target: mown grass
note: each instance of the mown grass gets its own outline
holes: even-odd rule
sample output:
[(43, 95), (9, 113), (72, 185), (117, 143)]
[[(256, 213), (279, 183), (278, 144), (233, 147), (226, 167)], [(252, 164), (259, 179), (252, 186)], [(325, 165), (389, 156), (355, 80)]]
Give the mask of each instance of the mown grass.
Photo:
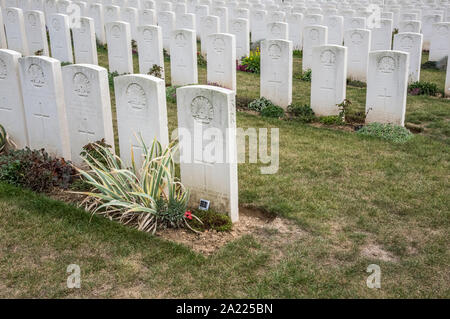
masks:
[[(187, 248), (94, 216), (91, 222), (89, 214), (74, 207), (0, 183), (0, 297), (220, 297), (289, 298), (312, 297), (342, 298), (349, 297), (373, 298), (400, 297), (450, 297), (449, 252), (449, 138), (448, 124), (450, 109), (450, 100), (420, 96), (408, 96), (407, 121), (426, 126), (426, 131), (404, 144), (396, 144), (373, 138), (359, 136), (352, 132), (316, 127), (291, 121), (264, 118), (241, 112), (237, 113), (237, 125), (242, 128), (276, 127), (280, 129), (280, 169), (276, 175), (260, 175), (260, 164), (239, 164), (239, 202), (264, 208), (279, 215), (295, 220), (306, 234), (302, 237), (284, 247), (285, 254), (274, 259), (275, 249), (250, 234), (230, 243), (208, 258), (194, 253)], [(238, 96), (257, 98), (259, 94), (259, 76), (238, 71)], [(66, 289), (66, 266), (72, 263), (80, 264), (82, 272), (82, 289)], [(380, 265), (382, 272), (382, 289), (366, 288), (367, 266), (373, 263)], [(310, 83), (294, 79), (293, 102), (309, 103)], [(364, 109), (365, 89), (348, 86), (347, 93), (353, 107)], [(423, 70), (422, 80), (434, 82), (443, 88), (444, 74), (439, 71)], [(176, 104), (168, 103), (169, 130), (176, 128)], [(368, 256), (364, 251), (378, 248), (392, 256), (387, 260)], [(206, 84), (206, 69), (199, 66), (199, 81)], [(99, 61), (107, 67), (106, 51), (99, 50)], [(294, 73), (300, 71), (301, 59), (294, 57)], [(166, 61), (166, 80), (170, 83), (170, 67)]]

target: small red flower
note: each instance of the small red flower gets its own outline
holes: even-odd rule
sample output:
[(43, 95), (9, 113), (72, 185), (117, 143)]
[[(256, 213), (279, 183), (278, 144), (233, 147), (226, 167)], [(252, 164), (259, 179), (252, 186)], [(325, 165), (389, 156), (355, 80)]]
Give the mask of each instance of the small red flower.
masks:
[(187, 218), (191, 220), (192, 220), (192, 213), (190, 211), (186, 211), (184, 215), (186, 219)]

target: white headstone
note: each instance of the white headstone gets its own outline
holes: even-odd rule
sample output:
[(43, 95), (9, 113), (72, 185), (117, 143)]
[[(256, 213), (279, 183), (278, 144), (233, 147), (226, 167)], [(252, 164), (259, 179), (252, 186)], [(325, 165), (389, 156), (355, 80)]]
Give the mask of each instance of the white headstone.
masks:
[(75, 58), (75, 62), (78, 64), (82, 63), (98, 65), (97, 47), (96, 44), (94, 20), (91, 18), (84, 17), (80, 17), (79, 28), (75, 28), (72, 30), (73, 34), (73, 41)]
[(148, 75), (135, 74), (115, 77), (114, 82), (117, 114), (118, 132), (121, 159), (127, 164), (131, 164), (132, 152), (134, 156), (137, 166), (141, 167), (143, 150), (137, 137), (142, 136), (144, 143), (149, 146), (155, 138), (165, 147), (169, 144), (167, 117), (165, 86), (164, 80)]
[(71, 159), (69, 138), (63, 87), (60, 63), (58, 60), (48, 57), (29, 56), (19, 59), (19, 64), (20, 76), (29, 142), (30, 149), (39, 149), (44, 148), (50, 155)]
[(381, 19), (380, 24), (380, 28), (372, 28), (371, 39), (371, 51), (382, 50), (391, 50), (392, 46), (392, 39), (393, 21), (386, 19)]
[(303, 36), (302, 31), (303, 15), (300, 13), (292, 13), (287, 16), (288, 30), (289, 30), (288, 35), (289, 40), (293, 42), (293, 49), (296, 50), (301, 50), (302, 48)]
[(156, 8), (155, 1), (151, 0), (142, 0), (142, 8), (145, 9), (151, 9), (156, 10)]
[(200, 32), (201, 48), (201, 52), (203, 56), (206, 54), (207, 40), (209, 35), (212, 34), (219, 33), (219, 28), (220, 26), (219, 21), (219, 17), (210, 15), (208, 15), (200, 18)]
[(235, 36), (231, 34), (217, 33), (208, 36), (207, 47), (207, 83), (211, 85), (217, 85), (231, 90), (236, 91), (236, 51)]
[(367, 76), (368, 59), (371, 43), (371, 31), (366, 29), (351, 29), (344, 32), (344, 45), (348, 48), (347, 75), (351, 80), (366, 82)]
[(344, 36), (344, 19), (342, 16), (332, 15), (325, 18), (325, 24), (328, 28), (328, 39), (327, 43), (333, 45), (341, 45), (343, 44)]
[[(4, 27), (0, 27), (0, 49), (6, 49), (7, 47), (7, 43), (5, 31)], [(0, 26), (4, 26), (3, 19), (3, 13), (1, 7), (0, 9)]]
[(67, 15), (61, 14), (54, 14), (49, 17), (50, 25), (48, 26), (52, 57), (62, 62), (66, 62), (73, 63), (72, 43), (70, 34), (69, 19)]
[(421, 31), (421, 21), (403, 21), (399, 22), (399, 33), (408, 32), (416, 33), (420, 33)]
[(82, 149), (86, 144), (95, 142), (104, 138), (106, 143), (114, 147), (114, 139), (108, 78), (108, 73), (106, 69), (95, 65), (77, 64), (62, 67), (62, 72), (64, 87), (64, 91), (72, 160), (76, 166), (83, 163), (79, 155)]
[(422, 19), (422, 24), (423, 44), (423, 49), (425, 50), (429, 50), (430, 48), (430, 43), (433, 31), (433, 24), (437, 23), (442, 22), (443, 18), (442, 15), (436, 14), (431, 14), (429, 15), (424, 15)]
[(4, 16), (4, 20), (8, 49), (16, 51), (22, 53), (24, 56), (29, 55), (29, 51), (27, 41), (26, 32), (25, 30), (23, 13), (22, 9), (11, 7), (5, 8)]
[(195, 18), (196, 18), (195, 14), (191, 13), (185, 13), (187, 14), (183, 14), (178, 17), (177, 18), (176, 23), (177, 29), (189, 29), (195, 31), (196, 27), (196, 22)]
[(366, 18), (364, 17), (351, 17), (349, 20), (349, 25), (350, 29), (364, 29), (367, 27)]
[(235, 35), (236, 39), (236, 57), (239, 61), (243, 57), (249, 56), (250, 50), (249, 21), (245, 19), (231, 19), (229, 27), (230, 33)]
[(409, 53), (409, 78), (408, 82), (411, 83), (416, 82), (420, 80), (420, 75), (422, 56), (422, 48), (423, 36), (419, 33), (415, 33), (405, 32), (403, 33), (399, 33), (394, 36), (394, 50), (401, 51)]
[(162, 36), (161, 27), (152, 25), (148, 25), (144, 26), (139, 26), (137, 36), (137, 43), (139, 55), (139, 73), (143, 74), (147, 74), (154, 65), (159, 65), (162, 69), (162, 79), (164, 79), (164, 62), (163, 51)]
[(44, 10), (46, 21), (47, 27), (50, 23), (50, 19), (49, 21), (50, 15), (58, 13), (57, 6), (57, 0), (45, 0), (44, 5)]
[(266, 39), (277, 39), (288, 40), (289, 38), (289, 28), (287, 23), (281, 22), (272, 22), (267, 24)]
[(303, 49), (302, 66), (302, 70), (305, 71), (312, 68), (312, 48), (315, 46), (323, 45), (327, 44), (328, 32), (328, 28), (324, 26), (314, 25), (305, 26), (303, 30)]
[(133, 73), (133, 64), (132, 55), (131, 38), (130, 27), (128, 23), (124, 22), (111, 22), (106, 24), (106, 34), (108, 49), (109, 71), (110, 73), (116, 72), (120, 74), (129, 73)]
[(228, 8), (224, 7), (213, 7), (212, 10), (211, 14), (215, 16), (218, 16), (220, 20), (220, 26), (219, 28), (220, 32), (225, 33), (229, 32), (228, 31), (228, 19), (229, 21), (228, 12)]
[(117, 6), (111, 5), (104, 5), (104, 18), (105, 28), (107, 23), (119, 21), (121, 20), (121, 13), (120, 15), (121, 8)]
[(45, 18), (43, 12), (39, 11), (27, 11), (24, 13), (25, 29), (27, 35), (28, 45), (30, 54), (35, 55), (37, 51), (40, 51), (42, 55), (49, 56), (49, 50), (46, 31), (45, 22)]
[(442, 22), (440, 23), (433, 24), (433, 30), (431, 38), (430, 44), (429, 61), (439, 61), (449, 55), (450, 47), (450, 22)]
[(450, 63), (447, 63), (446, 79), (445, 82), (445, 96), (448, 97), (450, 96)]
[(308, 14), (304, 16), (304, 26), (317, 25), (323, 25), (323, 21), (324, 19), (323, 15), (315, 14)]
[(170, 11), (160, 11), (157, 15), (158, 25), (161, 27), (163, 40), (163, 46), (170, 54), (170, 43), (172, 31), (175, 29), (175, 13)]
[(311, 86), (311, 107), (316, 115), (321, 116), (338, 115), (340, 111), (337, 105), (343, 102), (346, 96), (347, 62), (347, 48), (342, 46), (332, 45), (325, 45), (313, 47), (312, 73)]
[(19, 77), (18, 59), (22, 56), (20, 53), (15, 51), (4, 49), (0, 49), (0, 123), (6, 130), (11, 139), (19, 149), (25, 148), (28, 144), (28, 134), (26, 126), (25, 115), (22, 97), (22, 92)]
[(261, 43), (261, 63), (260, 86), (260, 96), (269, 99), (275, 104), (286, 109), (292, 102), (292, 85), (293, 63), (293, 50), (291, 41), (283, 40), (263, 40)]
[(134, 41), (135, 40), (137, 39), (137, 35), (138, 15), (138, 9), (131, 7), (121, 8), (121, 15), (122, 21), (128, 22), (130, 25), (131, 37)]
[(250, 18), (251, 26), (251, 40), (252, 42), (256, 42), (265, 39), (266, 35), (267, 25), (266, 19), (267, 15), (267, 11), (263, 10), (255, 10), (251, 12), (251, 20)]
[(139, 18), (139, 24), (140, 26), (147, 25), (157, 25), (156, 15), (156, 11), (152, 9), (143, 9), (139, 10), (139, 12), (140, 17)]
[(268, 11), (267, 23), (278, 22), (285, 22), (286, 18), (286, 16), (285, 12), (281, 11)]
[(30, 6), (30, 10), (35, 10), (40, 11), (44, 13), (44, 0), (31, 0)]
[[(196, 86), (188, 86), (177, 89), (177, 103), (179, 132), (184, 131), (180, 142), (181, 154), (180, 166), (181, 180), (184, 186), (190, 190), (190, 206), (198, 206), (200, 199), (209, 200), (211, 209), (228, 214), (233, 222), (238, 221), (238, 185), (236, 151), (237, 153), (236, 138), (236, 117), (235, 94), (232, 90), (210, 86), (200, 85)], [(223, 143), (213, 143), (216, 141), (223, 141)], [(184, 150), (191, 150), (190, 154)], [(207, 134), (202, 134), (207, 130)]]
[(396, 51), (374, 51), (369, 53), (369, 62), (367, 84), (366, 103), (367, 123), (375, 122), (382, 123), (391, 123), (403, 126), (405, 117), (408, 79), (408, 73), (409, 57), (408, 53)]
[(103, 26), (105, 25), (104, 18), (103, 5), (99, 3), (92, 3), (89, 5), (88, 16), (93, 19), (95, 32), (96, 40), (100, 45), (105, 45), (106, 43), (105, 27)]
[(198, 75), (196, 43), (196, 36), (194, 30), (184, 29), (179, 29), (172, 32), (171, 45), (171, 57), (170, 61), (171, 69), (171, 82), (172, 86), (179, 86), (193, 84), (198, 84)]

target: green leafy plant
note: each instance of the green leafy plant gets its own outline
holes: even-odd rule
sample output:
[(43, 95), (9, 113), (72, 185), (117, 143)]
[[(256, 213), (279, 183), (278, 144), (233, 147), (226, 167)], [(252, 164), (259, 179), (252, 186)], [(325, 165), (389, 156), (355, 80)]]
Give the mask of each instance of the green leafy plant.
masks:
[(163, 55), (164, 59), (166, 62), (170, 61), (170, 56), (167, 50), (165, 49), (163, 49)]
[(312, 70), (310, 69), (307, 70), (302, 72), (301, 79), (302, 81), (311, 82), (312, 72)]
[(426, 95), (435, 96), (439, 91), (439, 90), (436, 84), (434, 83), (422, 81), (411, 83), (408, 88), (408, 93), (412, 95)]
[(168, 86), (170, 87), (166, 87), (166, 99), (168, 102), (176, 104), (177, 100), (176, 97), (176, 92), (177, 86)]
[(341, 125), (345, 124), (341, 116), (337, 115), (332, 115), (330, 116), (322, 116), (318, 118), (319, 122), (325, 125)]
[(62, 67), (73, 64), (74, 63), (68, 62), (61, 62), (61, 67)]
[(9, 150), (0, 155), (0, 180), (4, 181), (17, 186), (21, 186), (39, 192), (45, 192), (50, 190), (54, 187), (68, 188), (71, 183), (74, 179), (76, 172), (72, 165), (61, 158), (55, 158), (50, 156), (43, 149), (39, 150), (31, 150), (28, 148), (21, 150)]
[(287, 109), (295, 118), (297, 120), (304, 123), (309, 123), (314, 121), (315, 119), (315, 115), (313, 111), (309, 105), (294, 104), (290, 104)]
[(127, 166), (122, 160), (108, 149), (100, 145), (94, 145), (99, 149), (98, 153), (103, 154), (106, 165), (89, 155), (82, 157), (90, 170), (77, 169), (81, 176), (94, 190), (90, 192), (80, 192), (88, 197), (83, 203), (88, 211), (105, 216), (110, 219), (126, 224), (132, 225), (140, 230), (154, 233), (158, 228), (173, 227), (187, 227), (192, 229), (187, 222), (193, 219), (199, 219), (194, 215), (186, 210), (189, 198), (189, 191), (175, 178), (175, 166), (172, 156), (176, 148), (174, 142), (164, 149), (158, 141), (154, 140), (151, 146), (147, 147), (140, 136), (139, 141), (143, 156), (141, 168), (137, 166), (132, 149), (131, 154), (131, 167)]
[(421, 65), (421, 68), (424, 69), (428, 69), (437, 70), (439, 69), (437, 65), (437, 62), (435, 61), (427, 61)]
[(367, 86), (368, 85), (364, 82), (356, 80), (347, 79), (347, 85), (357, 87), (363, 88)]
[(241, 62), (240, 64), (245, 67), (245, 71), (259, 74), (260, 72), (260, 64), (261, 56), (260, 51), (258, 46), (255, 51), (251, 51), (249, 56), (247, 57), (242, 58)]
[(202, 56), (201, 52), (197, 52), (197, 64), (200, 66), (205, 66), (207, 65), (207, 61), (203, 55)]
[(413, 134), (407, 129), (402, 126), (391, 124), (374, 123), (370, 123), (362, 127), (357, 133), (364, 136), (372, 136), (380, 138), (397, 143), (403, 143), (407, 141), (413, 137)]
[(261, 110), (260, 114), (262, 115), (260, 116), (266, 117), (279, 118), (284, 117), (285, 114), (284, 109), (278, 106), (274, 105), (269, 105)]
[(6, 131), (4, 127), (0, 124), (0, 154), (5, 150), (8, 142), (8, 136)]
[(255, 111), (260, 112), (264, 109), (264, 108), (275, 105), (272, 102), (264, 97), (260, 97), (260, 98), (254, 100), (248, 104), (248, 108)]
[(201, 222), (200, 223), (197, 219), (193, 219), (189, 221), (190, 226), (194, 229), (202, 232), (206, 230), (213, 230), (221, 232), (231, 231), (232, 227), (232, 223), (230, 217), (225, 214), (221, 214), (216, 212), (211, 209), (208, 210), (194, 210), (195, 214)]
[(119, 73), (116, 71), (112, 72), (113, 73), (109, 72), (108, 74), (108, 78), (109, 86), (112, 87), (114, 86), (114, 78), (117, 76), (119, 76)]
[(162, 79), (163, 67), (160, 66), (154, 63), (152, 67), (147, 74), (150, 75), (157, 77), (161, 79)]
[[(112, 146), (106, 143), (105, 139), (104, 138), (100, 140), (93, 143), (86, 144), (82, 149), (80, 156), (85, 157), (89, 157), (93, 158), (105, 166), (107, 163), (105, 158), (106, 154), (103, 150), (106, 149), (112, 149)], [(101, 148), (97, 147), (98, 145), (102, 147)]]

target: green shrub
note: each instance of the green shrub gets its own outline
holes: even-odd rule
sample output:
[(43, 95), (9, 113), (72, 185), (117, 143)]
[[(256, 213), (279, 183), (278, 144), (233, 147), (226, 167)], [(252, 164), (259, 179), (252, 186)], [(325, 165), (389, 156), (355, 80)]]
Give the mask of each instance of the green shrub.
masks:
[(108, 79), (109, 85), (110, 87), (114, 87), (114, 78), (117, 76), (119, 76), (119, 73), (116, 71), (115, 71), (111, 73), (109, 71), (108, 75)]
[(247, 57), (242, 58), (241, 63), (245, 68), (245, 70), (248, 72), (260, 74), (260, 51), (257, 47), (255, 51), (251, 51), (249, 56)]
[(295, 118), (297, 120), (304, 123), (309, 123), (315, 120), (315, 115), (313, 111), (309, 105), (292, 104), (288, 106), (288, 110)]
[(195, 219), (189, 221), (190, 226), (194, 229), (202, 232), (206, 230), (215, 230), (219, 232), (231, 231), (232, 227), (232, 222), (228, 215), (218, 213), (210, 209), (205, 211), (203, 210), (195, 210), (195, 214), (202, 223)]
[(409, 85), (408, 89), (408, 93), (412, 95), (426, 95), (435, 96), (438, 92), (439, 91), (437, 85), (434, 83), (422, 81), (418, 81), (420, 82), (415, 82)]
[(437, 62), (435, 61), (428, 61), (424, 63), (421, 66), (422, 69), (427, 69), (438, 70), (439, 68), (437, 66)]
[(11, 184), (28, 188), (34, 191), (41, 192), (49, 191), (54, 187), (68, 188), (72, 181), (76, 172), (71, 164), (60, 158), (54, 158), (50, 156), (43, 150), (31, 150), (27, 148), (22, 150), (13, 150), (7, 151), (0, 156), (0, 180), (4, 181)]
[[(107, 144), (104, 138), (100, 140), (93, 143), (90, 143), (84, 146), (83, 146), (82, 150), (80, 154), (83, 157), (91, 157), (104, 165), (106, 165), (106, 156), (107, 154), (102, 150), (105, 149), (111, 149), (112, 147), (111, 145)], [(97, 145), (102, 146), (102, 148), (97, 147)]]
[(356, 80), (353, 80), (347, 79), (347, 85), (357, 87), (363, 88), (367, 86), (368, 85), (364, 82)]
[(266, 117), (279, 118), (284, 117), (285, 111), (284, 113), (284, 109), (278, 106), (274, 105), (269, 105), (261, 110), (260, 114), (262, 115), (260, 116)]
[(364, 136), (372, 136), (398, 143), (403, 143), (409, 140), (413, 135), (409, 130), (401, 126), (392, 124), (371, 123), (362, 127), (357, 133)]
[(152, 67), (147, 74), (150, 75), (157, 77), (161, 79), (162, 79), (163, 67), (160, 66), (154, 63)]
[(338, 115), (333, 115), (331, 116), (323, 116), (319, 117), (319, 122), (325, 125), (341, 125), (345, 124), (342, 118)]
[(302, 81), (311, 82), (312, 72), (312, 71), (313, 70), (309, 69), (307, 70), (303, 72), (302, 71), (301, 79)]
[(203, 55), (202, 56), (201, 52), (197, 52), (197, 64), (200, 66), (205, 66), (207, 65), (207, 61)]
[(273, 106), (274, 104), (269, 100), (264, 97), (259, 97), (261, 98), (256, 99), (249, 103), (248, 108), (255, 111), (260, 112), (265, 108), (269, 106)]
[(168, 102), (176, 104), (177, 100), (176, 97), (176, 92), (177, 86), (168, 86), (170, 87), (166, 87), (166, 99)]
[(191, 228), (187, 221), (198, 218), (186, 210), (190, 192), (175, 178), (175, 165), (172, 155), (175, 151), (176, 145), (172, 143), (164, 149), (156, 139), (150, 147), (145, 146), (141, 136), (139, 140), (143, 156), (142, 165), (137, 168), (132, 149), (131, 152), (131, 168), (107, 148), (94, 144), (99, 153), (105, 154), (106, 166), (90, 156), (82, 157), (89, 168), (88, 170), (77, 169), (81, 176), (92, 187), (93, 191), (81, 193), (88, 197), (83, 203), (87, 210), (135, 227), (140, 230), (154, 233), (158, 228), (175, 227), (186, 227)]

